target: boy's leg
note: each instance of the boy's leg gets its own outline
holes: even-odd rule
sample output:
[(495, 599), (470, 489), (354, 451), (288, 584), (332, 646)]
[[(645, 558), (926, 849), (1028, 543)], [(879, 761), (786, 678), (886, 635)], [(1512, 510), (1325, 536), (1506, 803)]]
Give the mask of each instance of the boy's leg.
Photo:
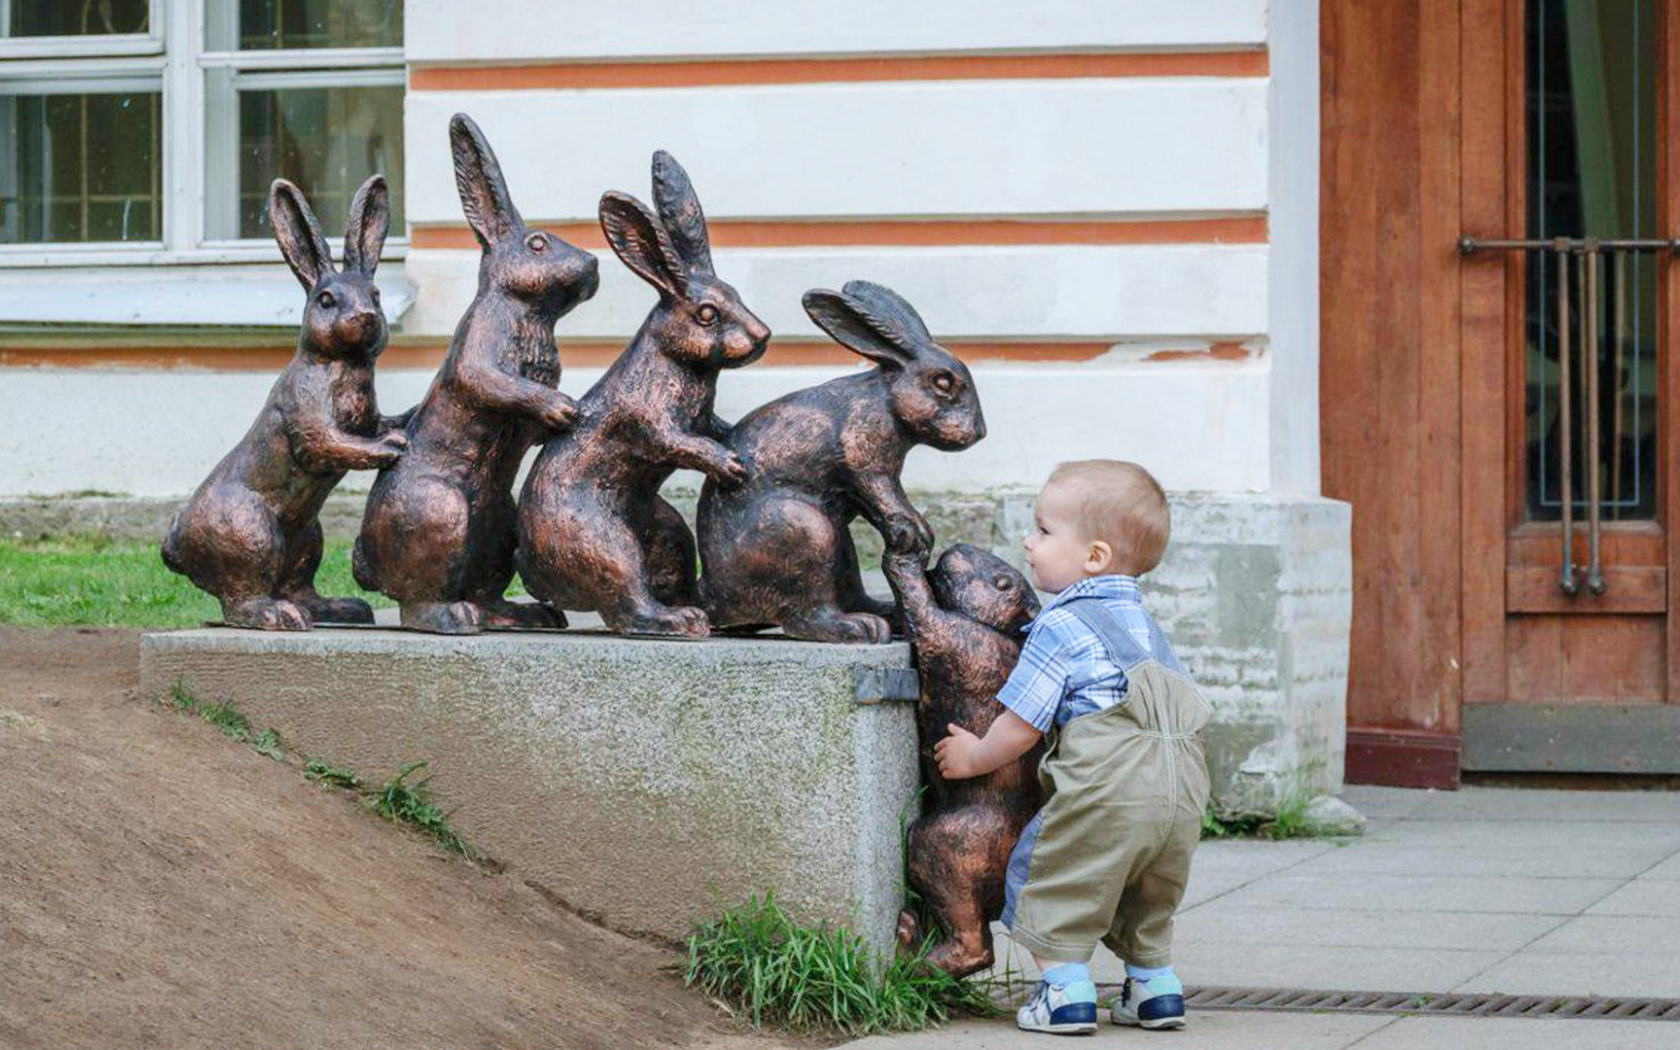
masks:
[(1161, 850), (1126, 887), (1116, 914), (1113, 927), (1104, 941), (1126, 964), (1128, 980), (1121, 996), (1112, 1006), (1111, 1019), (1117, 1024), (1156, 1029), (1180, 1028), (1185, 1022), (1182, 985), (1170, 964), (1173, 921), (1187, 884), (1191, 855), (1200, 836), (1199, 821), (1193, 829), (1182, 821), (1169, 832)]

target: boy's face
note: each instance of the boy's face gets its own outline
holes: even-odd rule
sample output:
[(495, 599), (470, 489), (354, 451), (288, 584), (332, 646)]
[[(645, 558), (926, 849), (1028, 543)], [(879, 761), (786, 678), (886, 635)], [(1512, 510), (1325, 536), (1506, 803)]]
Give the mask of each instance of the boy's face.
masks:
[(1042, 490), (1036, 502), (1034, 528), (1024, 540), (1027, 564), (1036, 587), (1046, 592), (1059, 592), (1089, 575), (1104, 571), (1109, 560), (1107, 544), (1094, 544), (1077, 523), (1078, 494), (1065, 484), (1049, 484)]

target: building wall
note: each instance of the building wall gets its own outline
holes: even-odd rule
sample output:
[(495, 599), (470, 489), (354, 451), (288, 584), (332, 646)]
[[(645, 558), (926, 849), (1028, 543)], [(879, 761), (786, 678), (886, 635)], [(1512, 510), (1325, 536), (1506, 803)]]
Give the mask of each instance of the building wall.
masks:
[[(1034, 489), (1059, 460), (1095, 456), (1135, 459), (1155, 470), (1184, 516), (1156, 586), (1169, 627), (1184, 629), (1187, 662), (1210, 681), (1222, 715), (1220, 772), (1232, 808), (1263, 806), (1282, 791), (1339, 784), (1346, 653), (1346, 508), (1318, 498), (1318, 4), (1256, 0), (1040, 0), (1026, 18), (1015, 0), (710, 3), (409, 0), (406, 11), (405, 201), (412, 243), (381, 277), (413, 293), (379, 373), (380, 402), (391, 411), (420, 397), (476, 284), (478, 251), (459, 209), (448, 152), (447, 121), (458, 110), (472, 115), (495, 148), (523, 217), (603, 256), (601, 291), (558, 324), (566, 392), (581, 395), (639, 326), (655, 294), (608, 254), (594, 217), (601, 192), (614, 188), (647, 199), (651, 152), (666, 148), (688, 168), (710, 220), (718, 272), (776, 332), (765, 360), (720, 378), (718, 410), (726, 418), (861, 365), (802, 314), (801, 293), (862, 277), (892, 286), (916, 305), (936, 337), (971, 365), (986, 413), (990, 437), (963, 453), (911, 452), (904, 478), (950, 539), (1013, 550)], [(165, 499), (184, 496), (242, 431), (287, 352), (284, 306), (262, 328), (199, 328), (190, 337), (36, 333), (0, 342), (0, 497), (94, 490)], [(698, 475), (678, 474), (673, 489), (695, 489)]]
[[(906, 481), (931, 491), (1034, 487), (1057, 460), (1101, 454), (1145, 461), (1175, 491), (1316, 492), (1316, 298), (1311, 291), (1317, 198), (1292, 173), (1315, 155), (1293, 86), (1317, 80), (1304, 15), (1269, 15), (1263, 0), (1223, 0), (1192, 5), (1052, 0), (1026, 19), (1006, 0), (852, 5), (715, 3), (681, 13), (653, 1), (608, 5), (507, 0), (489, 6), (415, 0), (407, 6), (406, 202), (413, 247), (382, 276), (416, 290), (380, 371), (381, 400), (394, 407), (418, 397), (475, 285), (477, 253), (461, 217), (449, 162), (446, 122), (457, 109), (475, 116), (496, 148), (524, 216), (605, 255), (594, 208), (608, 187), (647, 197), (649, 154), (665, 147), (689, 168), (713, 225), (718, 268), (777, 334), (769, 358), (719, 383), (726, 417), (856, 365), (798, 307), (803, 291), (863, 276), (896, 287), (975, 371), (993, 437), (961, 455), (913, 452)], [(284, 274), (260, 327), (210, 326), (183, 333), (125, 328), (106, 310), (97, 331), (0, 336), (0, 370), (0, 496), (93, 490), (149, 495), (184, 494), (241, 430), (266, 378), (284, 359), (290, 313)], [(582, 393), (638, 326), (654, 294), (614, 260), (604, 258), (602, 291), (559, 324), (568, 393)], [(110, 457), (109, 435), (147, 433), (148, 456)], [(2, 291), (52, 276), (0, 270)], [(89, 404), (101, 405), (100, 427), (80, 425)], [(87, 309), (111, 298), (90, 286)]]

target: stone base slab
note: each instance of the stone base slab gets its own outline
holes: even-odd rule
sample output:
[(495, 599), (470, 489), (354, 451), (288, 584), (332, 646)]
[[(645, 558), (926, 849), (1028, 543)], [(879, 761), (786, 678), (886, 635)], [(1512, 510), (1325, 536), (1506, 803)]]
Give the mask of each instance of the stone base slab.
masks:
[(624, 932), (676, 939), (717, 910), (768, 890), (803, 919), (846, 923), (882, 952), (891, 951), (901, 898), (902, 821), (914, 812), (918, 774), (913, 704), (881, 698), (914, 690), (908, 645), (826, 645), (775, 638), (670, 642), (584, 633), (502, 633), (452, 639), (383, 629), (325, 629), (291, 635), (210, 628), (146, 635), (141, 644), (141, 687), (147, 696), (165, 692), (178, 682), (202, 699), (231, 699), (259, 727), (274, 726), (290, 748), (381, 780), (408, 762), (427, 760), (437, 796), (466, 840), (574, 908)]

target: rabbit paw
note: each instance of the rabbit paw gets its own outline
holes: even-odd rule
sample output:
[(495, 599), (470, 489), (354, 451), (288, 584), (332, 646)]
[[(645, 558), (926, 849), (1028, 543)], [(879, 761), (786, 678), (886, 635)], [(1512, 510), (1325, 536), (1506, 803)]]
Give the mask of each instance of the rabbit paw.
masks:
[(431, 602), (405, 604), (400, 607), (400, 620), (403, 627), (413, 630), (441, 634), (478, 634), (482, 629), (482, 616), (478, 607), (470, 602), (458, 601), (453, 603)]
[(710, 633), (709, 619), (703, 610), (696, 607), (678, 607), (656, 606), (636, 612), (624, 627), (624, 634), (670, 637), (701, 638), (708, 637)]
[(709, 473), (713, 480), (727, 487), (738, 487), (747, 481), (749, 474), (748, 466), (734, 451), (728, 451)]
[(408, 446), (407, 434), (393, 430), (381, 436), (378, 440), (379, 449), (370, 455), (375, 466), (381, 468), (390, 466), (399, 460)]
[(313, 625), (309, 616), (301, 607), (286, 599), (258, 598), (245, 601), (224, 610), (224, 619), (227, 625), (273, 631), (309, 631)]
[(806, 620), (791, 622), (784, 625), (785, 632), (793, 637), (805, 640), (838, 643), (865, 644), (879, 644), (891, 641), (892, 633), (890, 624), (879, 615), (859, 613), (820, 615)]
[(564, 395), (556, 394), (554, 398), (546, 403), (539, 414), (542, 424), (550, 430), (568, 430), (574, 426), (578, 413), (578, 407), (574, 400)]
[(374, 616), (370, 605), (364, 600), (352, 597), (332, 598), (315, 597), (293, 597), (293, 602), (303, 608), (316, 622), (339, 624), (374, 624)]
[(922, 934), (920, 922), (915, 913), (908, 909), (903, 909), (900, 914), (897, 925), (896, 934), (899, 944), (911, 953), (916, 952), (920, 946)]
[(907, 516), (898, 516), (888, 520), (885, 539), (888, 557), (913, 559), (920, 564), (925, 563), (932, 546), (931, 533), (926, 531), (926, 521), (919, 523)]

